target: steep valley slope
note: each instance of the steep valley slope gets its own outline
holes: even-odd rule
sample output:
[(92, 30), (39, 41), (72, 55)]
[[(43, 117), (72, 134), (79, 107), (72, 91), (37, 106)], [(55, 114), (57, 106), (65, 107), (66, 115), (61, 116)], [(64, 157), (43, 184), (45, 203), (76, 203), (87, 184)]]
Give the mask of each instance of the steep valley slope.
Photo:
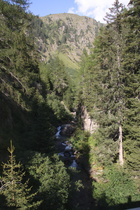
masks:
[(39, 50), (42, 54), (42, 60), (47, 61), (53, 56), (57, 56), (63, 61), (67, 68), (75, 70), (79, 68), (79, 64), (82, 53), (83, 55), (83, 50), (86, 50), (88, 54), (90, 50), (93, 46), (93, 43), (95, 38), (103, 24), (91, 18), (84, 16), (75, 15), (75, 14), (62, 13), (60, 14), (51, 14), (40, 18), (36, 17), (33, 24), (34, 26), (34, 31), (36, 38), (37, 45), (39, 49)]

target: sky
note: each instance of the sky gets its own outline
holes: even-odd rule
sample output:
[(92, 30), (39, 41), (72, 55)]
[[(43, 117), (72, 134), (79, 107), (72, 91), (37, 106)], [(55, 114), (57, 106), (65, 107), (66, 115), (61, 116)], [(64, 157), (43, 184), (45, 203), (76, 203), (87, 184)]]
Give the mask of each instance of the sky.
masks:
[[(29, 8), (30, 13), (31, 12), (35, 15), (37, 15), (41, 17), (44, 16), (51, 14), (66, 13), (70, 13), (77, 14), (83, 16), (87, 16), (93, 18), (98, 21), (103, 22), (104, 22), (103, 18), (105, 17), (107, 11), (108, 12), (109, 12), (108, 8), (112, 7), (112, 3), (113, 4), (115, 0), (30, 0), (31, 4)], [(127, 7), (128, 4), (130, 0), (120, 0), (120, 4), (121, 3)]]

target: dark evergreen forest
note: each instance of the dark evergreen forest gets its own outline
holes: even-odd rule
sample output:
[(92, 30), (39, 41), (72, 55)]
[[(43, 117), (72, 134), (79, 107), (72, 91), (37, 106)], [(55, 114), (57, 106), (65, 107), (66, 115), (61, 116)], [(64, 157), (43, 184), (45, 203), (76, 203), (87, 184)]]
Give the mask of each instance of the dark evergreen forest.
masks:
[[(45, 209), (54, 210), (114, 209), (124, 209), (134, 207), (140, 207), (140, 157), (139, 153), (140, 143), (140, 20), (140, 0), (131, 0), (127, 9), (116, 0), (105, 17), (106, 23), (100, 30), (88, 54), (85, 49), (81, 57), (80, 68), (74, 76), (70, 76), (63, 61), (56, 56), (52, 56), (46, 63), (41, 53), (47, 50), (38, 47), (39, 39), (45, 40), (47, 36), (41, 19), (28, 12), (29, 0), (0, 0), (0, 209)], [(70, 168), (67, 164), (58, 154), (56, 147), (57, 141), (56, 137), (57, 127), (65, 124), (74, 125), (74, 129), (69, 136), (69, 141), (76, 152), (76, 160), (79, 165), (77, 169)], [(77, 195), (86, 187), (86, 180), (90, 186), (89, 195), (93, 199), (93, 203), (82, 208), (78, 205), (79, 199), (85, 199)], [(88, 113), (89, 120), (95, 125), (94, 132), (87, 131), (84, 126), (84, 112)], [(89, 177), (82, 181), (77, 179), (82, 173)], [(77, 203), (73, 200), (76, 195)]]

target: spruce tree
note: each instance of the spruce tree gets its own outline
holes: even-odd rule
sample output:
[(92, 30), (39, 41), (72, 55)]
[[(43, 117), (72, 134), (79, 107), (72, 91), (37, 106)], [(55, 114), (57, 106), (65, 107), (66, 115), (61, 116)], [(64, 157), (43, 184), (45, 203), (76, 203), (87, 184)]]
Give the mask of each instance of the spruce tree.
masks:
[(15, 101), (25, 108), (25, 102), (23, 102), (23, 96), (25, 99), (25, 94), (30, 95), (34, 94), (34, 90), (33, 86), (35, 86), (35, 82), (39, 80), (39, 73), (37, 53), (36, 53), (34, 44), (32, 38), (28, 32), (28, 28), (31, 19), (31, 15), (25, 12), (23, 8), (20, 7), (20, 5), (16, 5), (6, 1), (0, 0), (0, 20), (1, 26), (0, 30), (1, 34), (0, 45), (1, 49), (0, 56), (1, 67), (0, 76), (0, 81), (1, 83), (0, 90), (6, 97), (9, 96)]
[(34, 177), (36, 182), (39, 181), (39, 195), (42, 199), (43, 201), (41, 205), (41, 209), (49, 209), (53, 210), (57, 209), (61, 210), (62, 209), (66, 209), (66, 205), (68, 201), (69, 192), (70, 186), (70, 178), (68, 173), (67, 172), (66, 168), (63, 163), (56, 154), (50, 158), (44, 154), (39, 153), (35, 153), (30, 160), (28, 165), (29, 173)]
[(124, 71), (122, 65), (122, 58), (123, 40), (123, 36), (121, 20), (121, 14), (123, 10), (123, 5), (118, 2), (120, 1), (116, 0), (114, 3), (112, 8), (110, 8), (110, 14), (106, 14), (106, 18), (108, 25), (107, 27), (111, 29), (110, 34), (110, 35), (114, 35), (112, 40), (114, 49), (113, 50), (114, 57), (111, 62), (113, 66), (112, 67), (111, 78), (110, 83), (112, 87), (111, 88), (113, 92), (113, 99), (114, 107), (112, 110), (108, 110), (114, 115), (116, 119), (116, 123), (118, 124), (118, 132), (119, 150), (119, 159), (120, 165), (123, 165), (124, 161), (123, 154), (123, 147), (122, 143), (123, 135), (123, 128), (122, 128), (124, 117), (124, 111), (125, 107), (124, 96), (125, 98), (124, 91), (124, 87), (123, 83), (124, 75)]
[(25, 209), (29, 209), (33, 207), (36, 208), (40, 203), (41, 202), (32, 203), (34, 196), (35, 198), (36, 193), (31, 194), (31, 187), (28, 186), (28, 181), (24, 182), (23, 181), (23, 180), (25, 176), (25, 172), (24, 172), (21, 164), (16, 162), (16, 160), (14, 154), (13, 154), (15, 149), (13, 145), (12, 144), (12, 140), (10, 143), (10, 147), (8, 148), (9, 154), (10, 152), (9, 160), (7, 163), (3, 163), (3, 173), (1, 178), (2, 182), (1, 180), (0, 194), (4, 195), (6, 200), (6, 205), (7, 207), (11, 207)]
[[(88, 69), (87, 73), (90, 73), (90, 77), (92, 77), (92, 85), (91, 96), (93, 97), (92, 102), (94, 116), (96, 117), (100, 126), (100, 141), (101, 149), (104, 144), (105, 151), (98, 151), (98, 157), (101, 157), (100, 160), (103, 161), (102, 153), (106, 153), (104, 157), (107, 163), (108, 155), (110, 153), (110, 160), (115, 161), (117, 158), (117, 153), (119, 157), (119, 164), (123, 165), (124, 161), (123, 154), (122, 140), (123, 136), (123, 128), (122, 128), (124, 120), (125, 101), (124, 86), (123, 82), (124, 78), (124, 72), (122, 64), (122, 51), (124, 43), (123, 42), (123, 31), (121, 23), (121, 15), (123, 11), (123, 5), (116, 0), (111, 9), (110, 7), (110, 14), (107, 14), (106, 18), (107, 24), (102, 30), (100, 34), (97, 38), (93, 52), (90, 56), (91, 61), (92, 60), (90, 65), (88, 65)], [(118, 143), (118, 148), (114, 149), (117, 145)]]
[(126, 119), (124, 127), (125, 131), (125, 142), (126, 160), (129, 168), (131, 168), (133, 172), (137, 174), (138, 171), (140, 166), (140, 158), (138, 149), (140, 146), (140, 128), (139, 130), (140, 124), (140, 91), (139, 87), (140, 79), (140, 20), (139, 22), (140, 14), (140, 1), (136, 0), (131, 0), (128, 9), (124, 12), (123, 17), (123, 24), (125, 28), (125, 47), (123, 53), (124, 60), (123, 62), (123, 66), (125, 70), (126, 75), (125, 84), (125, 92), (127, 96), (126, 107)]
[[(140, 12), (140, 2), (137, 0), (131, 0), (129, 9), (124, 9), (123, 5), (119, 4), (119, 2), (115, 1), (114, 6), (110, 10), (111, 13), (106, 16), (107, 25), (102, 30), (94, 43), (94, 47), (90, 55), (86, 59), (84, 68), (85, 72), (84, 76), (85, 76), (84, 92), (88, 93), (87, 100), (83, 103), (88, 107), (91, 117), (96, 119), (99, 125), (98, 131), (93, 135), (96, 140), (96, 144), (94, 149), (95, 161), (94, 160), (95, 168), (98, 163), (104, 165), (110, 165), (119, 161), (119, 165), (123, 166), (125, 161), (126, 164), (124, 170), (127, 175), (126, 166), (128, 171), (131, 167), (131, 172), (130, 176), (134, 175), (134, 184), (137, 183), (137, 187), (139, 187), (139, 170), (140, 164), (139, 148), (140, 132), (139, 128), (140, 124), (140, 94), (139, 90), (140, 74), (139, 68), (140, 64), (140, 24), (139, 20)], [(136, 191), (135, 199), (137, 199), (139, 190), (132, 190), (132, 195)], [(110, 185), (112, 177), (110, 176), (107, 182)], [(115, 187), (119, 192), (118, 185), (113, 183)], [(103, 198), (103, 193), (101, 192), (100, 198)], [(101, 184), (101, 191), (103, 189)], [(111, 194), (114, 196), (115, 192)], [(127, 191), (124, 185), (124, 189)], [(116, 176), (114, 180), (116, 181)], [(118, 192), (116, 194), (118, 197)]]

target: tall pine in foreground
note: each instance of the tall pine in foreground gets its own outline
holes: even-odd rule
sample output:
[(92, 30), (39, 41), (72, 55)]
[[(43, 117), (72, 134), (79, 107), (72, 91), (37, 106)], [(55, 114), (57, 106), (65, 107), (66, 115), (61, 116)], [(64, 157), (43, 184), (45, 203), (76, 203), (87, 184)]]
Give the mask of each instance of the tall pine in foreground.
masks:
[(140, 16), (140, 1), (138, 0), (131, 0), (128, 8), (123, 15), (124, 19), (123, 24), (124, 24), (126, 29), (125, 38), (125, 46), (123, 56), (124, 57), (123, 64), (126, 73), (125, 88), (125, 94), (127, 95), (126, 110), (126, 119), (124, 127), (125, 131), (125, 144), (126, 158), (127, 166), (135, 176), (136, 177), (138, 178), (139, 171), (140, 165), (140, 157), (139, 153), (140, 141), (140, 20), (139, 22)]
[(110, 13), (106, 15), (107, 24), (101, 31), (95, 42), (95, 46), (92, 51), (91, 55), (88, 56), (84, 62), (83, 71), (84, 71), (83, 76), (84, 80), (82, 96), (81, 96), (91, 116), (98, 121), (99, 127), (98, 140), (98, 147), (95, 152), (96, 152), (99, 162), (106, 164), (114, 163), (119, 160), (119, 165), (124, 165), (124, 158), (129, 165), (137, 170), (139, 167), (139, 159), (138, 155), (139, 139), (140, 134), (139, 131), (139, 107), (140, 99), (139, 90), (139, 84), (140, 78), (139, 74), (140, 58), (139, 54), (140, 50), (139, 21), (139, 16), (140, 12), (139, 1), (131, 1), (129, 10), (124, 9), (123, 5), (116, 0), (111, 9), (110, 7)]
[(121, 14), (123, 10), (123, 5), (118, 2), (120, 1), (116, 0), (114, 3), (114, 7), (110, 8), (110, 14), (106, 14), (106, 20), (108, 24), (107, 28), (108, 27), (110, 31), (110, 36), (113, 36), (112, 42), (113, 41), (111, 48), (113, 48), (112, 51), (113, 56), (109, 57), (113, 60), (111, 62), (112, 66), (109, 71), (110, 73), (110, 79), (108, 89), (110, 89), (111, 93), (113, 93), (113, 96), (109, 97), (113, 103), (113, 106), (108, 109), (110, 116), (110, 114), (114, 115), (116, 122), (118, 125), (118, 133), (119, 153), (119, 161), (120, 165), (124, 165), (123, 150), (123, 144), (122, 146), (123, 138), (123, 129), (122, 127), (124, 119), (124, 110), (125, 106), (124, 97), (125, 97), (124, 92), (124, 87), (123, 83), (124, 75), (124, 71), (122, 65), (122, 57), (123, 41), (123, 37), (121, 21)]
[(8, 147), (9, 154), (10, 152), (9, 160), (8, 162), (3, 164), (3, 173), (1, 179), (1, 181), (0, 194), (5, 196), (6, 201), (6, 205), (0, 206), (3, 207), (11, 207), (25, 209), (29, 209), (34, 207), (34, 209), (37, 208), (40, 203), (40, 202), (32, 203), (34, 196), (35, 198), (36, 193), (32, 194), (31, 193), (31, 187), (28, 187), (28, 181), (27, 181), (23, 183), (23, 178), (24, 180), (25, 173), (22, 168), (22, 165), (19, 163), (17, 163), (15, 158), (14, 153), (13, 155), (15, 149), (11, 142), (9, 149)]
[[(100, 124), (98, 142), (99, 146), (96, 151), (98, 157), (103, 164), (109, 164), (115, 162), (119, 159), (119, 163), (121, 166), (124, 164), (123, 149), (122, 143), (123, 139), (123, 128), (125, 104), (124, 83), (123, 85), (124, 76), (124, 72), (122, 64), (122, 51), (124, 43), (123, 42), (123, 35), (121, 21), (121, 15), (124, 9), (122, 4), (120, 4), (118, 0), (116, 0), (111, 9), (110, 7), (110, 13), (106, 15), (107, 26), (104, 27), (96, 40), (95, 45), (93, 52), (90, 56), (90, 61), (87, 67), (87, 74), (89, 74), (88, 79), (91, 84), (92, 89), (90, 89), (89, 93), (90, 97), (92, 97), (89, 108), (93, 115), (97, 119), (99, 126)], [(87, 89), (89, 89), (89, 84), (87, 81)]]
[[(110, 10), (110, 14), (106, 15), (107, 25), (102, 30), (100, 34), (97, 38), (92, 53), (86, 62), (86, 74), (87, 72), (85, 83), (86, 90), (89, 94), (88, 101), (84, 102), (88, 106), (90, 114), (93, 117), (98, 121), (99, 127), (98, 131), (94, 134), (92, 153), (93, 162), (91, 163), (93, 168), (93, 178), (98, 178), (96, 183), (94, 183), (94, 193), (95, 199), (104, 205), (114, 205), (129, 202), (130, 198), (132, 202), (139, 200), (139, 194), (140, 190), (139, 181), (139, 168), (140, 158), (139, 154), (140, 130), (140, 93), (139, 89), (140, 75), (140, 24), (139, 20), (140, 14), (140, 2), (136, 0), (130, 1), (130, 7), (126, 9), (116, 0), (113, 6)], [(96, 174), (98, 165), (102, 166), (103, 170)], [(118, 180), (118, 174), (120, 177)], [(123, 191), (121, 188), (123, 185)], [(122, 167), (117, 167), (121, 165)]]

